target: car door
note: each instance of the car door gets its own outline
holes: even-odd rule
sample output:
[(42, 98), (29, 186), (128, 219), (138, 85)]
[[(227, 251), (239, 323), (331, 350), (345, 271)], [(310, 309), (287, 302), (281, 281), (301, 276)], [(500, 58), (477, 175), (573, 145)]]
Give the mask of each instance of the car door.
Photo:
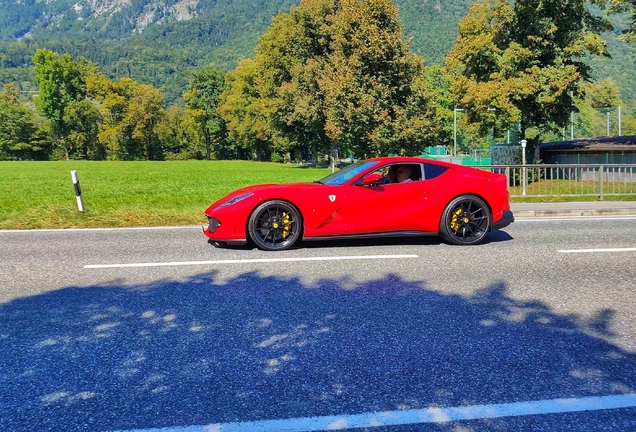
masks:
[(309, 237), (317, 237), (341, 235), (345, 234), (345, 219), (341, 212), (342, 208), (346, 205), (345, 196), (345, 187), (340, 185), (322, 185), (310, 190), (305, 191), (304, 195), (297, 199), (301, 208), (306, 209), (303, 215), (305, 230), (305, 235)]
[(421, 231), (424, 225), (422, 218), (426, 214), (428, 186), (426, 181), (411, 181), (413, 182), (366, 186), (354, 185), (350, 186), (346, 193), (347, 208), (340, 213), (345, 217), (347, 235), (404, 231)]

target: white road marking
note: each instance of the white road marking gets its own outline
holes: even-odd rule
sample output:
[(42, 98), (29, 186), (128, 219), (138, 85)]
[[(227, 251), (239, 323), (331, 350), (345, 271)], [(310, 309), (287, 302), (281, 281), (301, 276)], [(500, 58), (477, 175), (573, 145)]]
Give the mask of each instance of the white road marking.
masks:
[(443, 408), (438, 407), (414, 410), (375, 412), (350, 415), (340, 415), (243, 422), (149, 429), (139, 429), (124, 432), (299, 432), (329, 430), (340, 430), (356, 428), (366, 428), (380, 426), (393, 426), (424, 423), (443, 423), (455, 421), (498, 418), (520, 416), (590, 411), (636, 407), (636, 393), (619, 395), (597, 396), (577, 398), (541, 400), (523, 402), (483, 405), (463, 406)]
[(535, 217), (515, 217), (515, 222), (538, 222), (561, 221), (602, 221), (625, 220), (635, 220), (636, 216), (537, 216)]
[(89, 269), (119, 268), (140, 267), (180, 266), (201, 265), (228, 264), (263, 263), (314, 261), (325, 261), (348, 260), (399, 259), (418, 258), (418, 255), (409, 254), (407, 255), (379, 255), (357, 256), (316, 257), (283, 258), (261, 259), (248, 259), (226, 260), (196, 261), (170, 262), (144, 263), (110, 264), (84, 265), (84, 268)]
[(558, 252), (563, 253), (595, 253), (618, 252), (631, 252), (636, 251), (636, 248), (599, 248), (597, 249), (585, 249), (563, 250), (558, 250)]

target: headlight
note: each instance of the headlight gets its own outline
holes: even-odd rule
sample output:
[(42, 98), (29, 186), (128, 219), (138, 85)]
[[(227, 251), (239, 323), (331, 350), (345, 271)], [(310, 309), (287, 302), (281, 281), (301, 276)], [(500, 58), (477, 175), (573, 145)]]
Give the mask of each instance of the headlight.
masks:
[(251, 192), (249, 193), (242, 194), (238, 196), (237, 196), (222, 204), (217, 207), (217, 209), (219, 209), (225, 207), (230, 206), (239, 202), (253, 195), (255, 193)]

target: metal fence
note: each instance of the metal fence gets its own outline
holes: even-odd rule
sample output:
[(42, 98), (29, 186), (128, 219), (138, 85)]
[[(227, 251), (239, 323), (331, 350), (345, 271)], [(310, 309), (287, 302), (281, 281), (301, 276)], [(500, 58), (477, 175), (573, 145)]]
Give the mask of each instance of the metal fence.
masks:
[(481, 166), (477, 168), (505, 174), (508, 179), (508, 186), (511, 197), (536, 197), (572, 195), (577, 196), (597, 196), (599, 200), (603, 200), (606, 196), (636, 195), (636, 165), (614, 164), (570, 164), (566, 165), (533, 164), (529, 165), (497, 165)]

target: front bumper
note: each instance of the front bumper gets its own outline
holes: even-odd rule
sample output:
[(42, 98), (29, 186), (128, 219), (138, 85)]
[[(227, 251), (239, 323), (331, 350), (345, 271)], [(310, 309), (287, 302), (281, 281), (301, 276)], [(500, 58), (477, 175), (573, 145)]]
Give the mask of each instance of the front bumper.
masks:
[(234, 232), (224, 232), (228, 229), (222, 229), (222, 223), (217, 219), (213, 217), (208, 216), (208, 225), (202, 227), (204, 235), (214, 242), (225, 243), (233, 245), (241, 245), (246, 244), (247, 241), (246, 238), (233, 236)]
[(511, 210), (505, 210), (501, 219), (497, 222), (493, 223), (492, 230), (498, 230), (503, 228), (509, 225), (514, 222), (514, 216)]
[(207, 232), (211, 235), (221, 226), (221, 222), (217, 219), (213, 217), (208, 216), (208, 221)]

